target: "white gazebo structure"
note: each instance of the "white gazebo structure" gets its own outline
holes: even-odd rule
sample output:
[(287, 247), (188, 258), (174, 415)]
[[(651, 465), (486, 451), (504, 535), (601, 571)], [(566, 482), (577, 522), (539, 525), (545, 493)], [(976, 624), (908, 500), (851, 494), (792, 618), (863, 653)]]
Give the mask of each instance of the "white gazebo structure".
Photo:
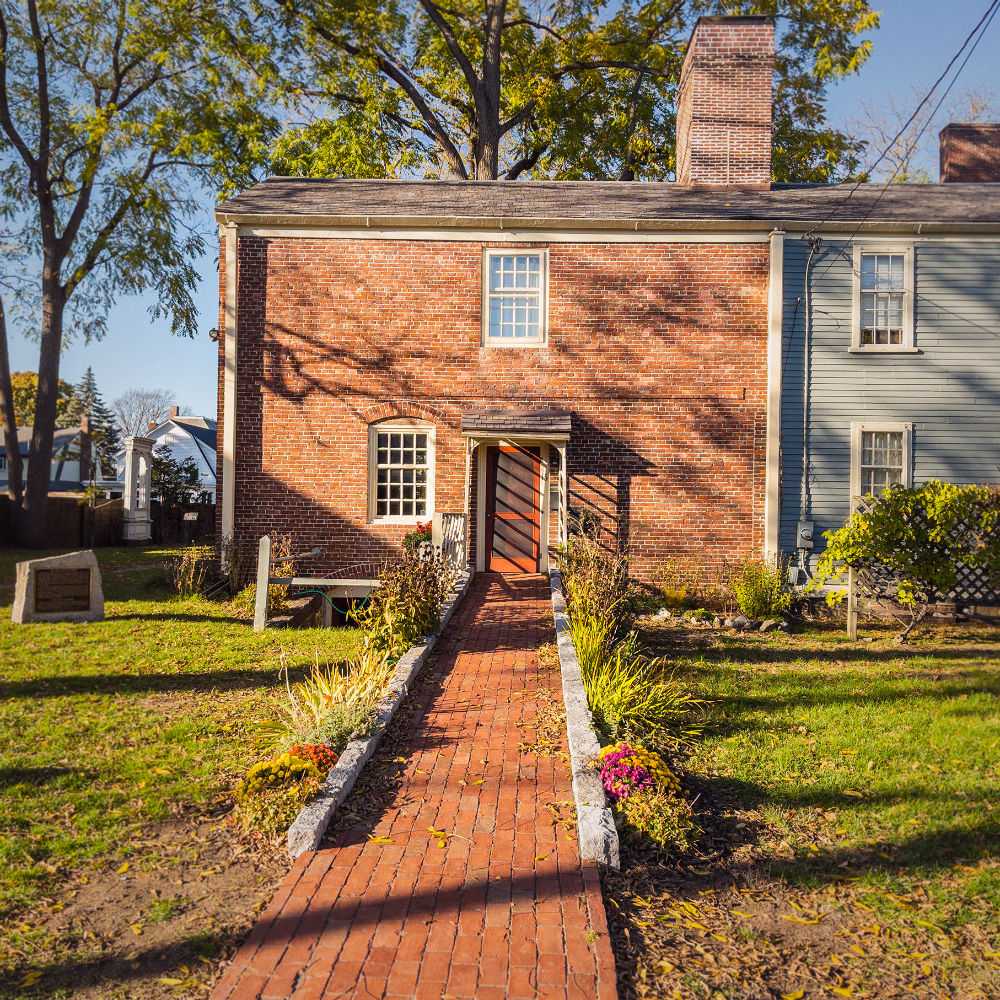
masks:
[(126, 544), (148, 542), (152, 537), (152, 524), (150, 506), (153, 439), (143, 437), (128, 437), (125, 443), (125, 456), (123, 502), (123, 539)]

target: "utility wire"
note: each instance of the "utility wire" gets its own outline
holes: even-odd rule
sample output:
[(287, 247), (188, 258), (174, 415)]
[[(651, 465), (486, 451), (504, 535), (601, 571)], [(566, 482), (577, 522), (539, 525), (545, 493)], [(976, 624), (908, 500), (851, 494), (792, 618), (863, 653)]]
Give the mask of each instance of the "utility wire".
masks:
[[(867, 176), (878, 167), (931, 99), (937, 89), (961, 57), (971, 42), (972, 46), (942, 97), (918, 134), (917, 138), (911, 146), (921, 137), (960, 75), (985, 33), (1000, 7), (1000, 0), (992, 0), (985, 12), (968, 34), (945, 68), (929, 89), (906, 121), (867, 170)], [(840, 204), (833, 209), (834, 214), (845, 208), (850, 200), (865, 182), (863, 178), (859, 178), (852, 187)], [(870, 215), (899, 171), (901, 163), (883, 186), (878, 198), (865, 216), (864, 223)], [(808, 240), (814, 235), (817, 229), (832, 221), (833, 215), (828, 215), (825, 219), (801, 237)]]

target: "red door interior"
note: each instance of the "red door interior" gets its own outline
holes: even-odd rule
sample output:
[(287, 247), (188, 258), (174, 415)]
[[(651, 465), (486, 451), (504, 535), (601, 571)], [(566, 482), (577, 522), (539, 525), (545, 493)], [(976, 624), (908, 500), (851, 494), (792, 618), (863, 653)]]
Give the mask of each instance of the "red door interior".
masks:
[(488, 569), (492, 571), (534, 573), (539, 571), (541, 511), (541, 481), (540, 454), (538, 448), (497, 447), (489, 447), (487, 458), (487, 539)]

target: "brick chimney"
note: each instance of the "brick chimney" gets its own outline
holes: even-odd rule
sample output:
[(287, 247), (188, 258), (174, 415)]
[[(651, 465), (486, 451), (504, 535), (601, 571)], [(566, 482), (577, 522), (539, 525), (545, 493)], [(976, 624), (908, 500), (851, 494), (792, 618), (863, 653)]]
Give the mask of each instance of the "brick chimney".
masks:
[(175, 418), (179, 416), (179, 407), (175, 404), (170, 407), (169, 412), (169, 418), (171, 419)]
[(774, 66), (774, 20), (761, 16), (705, 16), (697, 21), (684, 59), (678, 91), (676, 126), (676, 182), (686, 184), (766, 186), (771, 184), (772, 124), (772, 90)]
[(1000, 123), (950, 123), (941, 131), (939, 139), (940, 157), (940, 183), (969, 183), (1000, 182)]

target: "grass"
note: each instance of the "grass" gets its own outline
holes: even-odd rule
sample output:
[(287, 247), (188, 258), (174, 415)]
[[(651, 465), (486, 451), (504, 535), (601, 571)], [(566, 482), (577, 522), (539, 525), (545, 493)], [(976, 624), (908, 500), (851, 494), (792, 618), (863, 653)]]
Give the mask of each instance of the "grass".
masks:
[[(889, 630), (869, 629), (860, 642), (848, 642), (840, 629), (813, 628), (797, 634), (738, 634), (649, 626), (643, 636), (656, 653), (667, 656), (695, 695), (709, 699), (704, 736), (686, 764), (708, 832), (701, 859), (692, 861), (684, 878), (667, 888), (662, 874), (643, 868), (642, 898), (658, 898), (661, 917), (684, 891), (700, 893), (704, 923), (725, 938), (742, 941), (731, 957), (750, 996), (754, 986), (808, 996), (858, 995), (990, 996), (1000, 983), (1000, 628), (942, 628), (905, 650), (891, 642)], [(668, 995), (675, 987), (705, 996), (728, 983), (721, 943), (715, 970), (702, 967), (677, 933), (667, 942), (646, 932), (647, 950), (622, 945), (634, 962), (630, 990)], [(621, 913), (636, 912), (625, 894)], [(701, 986), (683, 985), (683, 976), (693, 977)]]
[[(58, 898), (60, 889), (111, 869), (122, 872), (145, 865), (157, 831), (182, 842), (193, 822), (225, 811), (231, 787), (246, 768), (262, 755), (267, 740), (258, 724), (272, 716), (283, 691), (277, 673), (283, 655), (294, 678), (316, 658), (329, 663), (353, 653), (359, 641), (356, 630), (275, 630), (259, 634), (231, 617), (225, 604), (170, 595), (163, 571), (170, 549), (98, 549), (106, 600), (106, 620), (97, 623), (12, 625), (10, 615), (15, 561), (45, 554), (0, 550), (0, 788), (0, 979), (49, 937), (45, 925), (23, 917)], [(182, 907), (175, 899), (151, 903), (150, 921), (168, 921)]]

